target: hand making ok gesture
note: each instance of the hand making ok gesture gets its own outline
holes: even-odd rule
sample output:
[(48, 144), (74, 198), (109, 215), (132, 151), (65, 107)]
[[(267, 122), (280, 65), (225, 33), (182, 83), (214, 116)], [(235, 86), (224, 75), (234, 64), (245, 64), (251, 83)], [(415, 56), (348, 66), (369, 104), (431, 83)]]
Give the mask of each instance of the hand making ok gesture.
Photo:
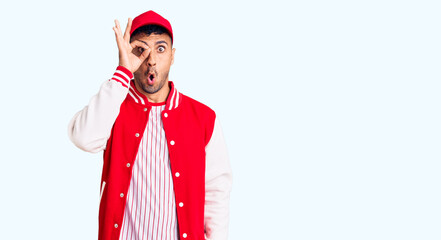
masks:
[(145, 43), (136, 40), (130, 43), (130, 31), (132, 23), (132, 19), (129, 17), (127, 26), (123, 37), (118, 20), (115, 20), (115, 25), (113, 29), (115, 33), (117, 43), (119, 51), (119, 65), (124, 67), (131, 71), (132, 73), (136, 71), (142, 63), (148, 56), (151, 50)]

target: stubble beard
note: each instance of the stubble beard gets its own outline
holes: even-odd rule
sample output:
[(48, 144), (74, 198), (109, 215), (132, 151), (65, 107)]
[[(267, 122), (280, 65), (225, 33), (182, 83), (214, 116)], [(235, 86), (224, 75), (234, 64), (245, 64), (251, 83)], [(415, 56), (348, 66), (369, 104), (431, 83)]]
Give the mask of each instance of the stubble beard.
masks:
[[(139, 80), (138, 82), (141, 87), (143, 90), (145, 92), (149, 94), (153, 94), (157, 92), (162, 89), (166, 82), (166, 80), (169, 74), (169, 72), (166, 72), (164, 76), (165, 77), (160, 77), (160, 80), (158, 84), (155, 84), (152, 86), (147, 83), (144, 84), (143, 82)], [(158, 74), (155, 75), (158, 77)]]

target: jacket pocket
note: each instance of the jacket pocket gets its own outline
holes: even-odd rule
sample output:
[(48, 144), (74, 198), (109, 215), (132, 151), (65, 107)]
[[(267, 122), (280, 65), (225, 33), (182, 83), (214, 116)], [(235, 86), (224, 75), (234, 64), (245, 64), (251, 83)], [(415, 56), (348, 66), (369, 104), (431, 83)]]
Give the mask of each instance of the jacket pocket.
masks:
[(101, 202), (101, 200), (105, 187), (106, 183), (104, 180), (101, 187), (100, 196), (99, 202)]

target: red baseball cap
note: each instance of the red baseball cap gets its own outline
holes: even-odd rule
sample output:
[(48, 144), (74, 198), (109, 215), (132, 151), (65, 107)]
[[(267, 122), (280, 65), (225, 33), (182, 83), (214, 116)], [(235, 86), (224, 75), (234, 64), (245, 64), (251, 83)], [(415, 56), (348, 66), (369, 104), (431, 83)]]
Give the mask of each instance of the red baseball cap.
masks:
[(172, 41), (173, 43), (173, 34), (171, 25), (169, 21), (157, 13), (151, 10), (148, 11), (143, 13), (133, 19), (131, 28), (130, 33), (130, 35), (138, 28), (143, 26), (152, 24), (161, 26), (165, 28), (169, 33)]

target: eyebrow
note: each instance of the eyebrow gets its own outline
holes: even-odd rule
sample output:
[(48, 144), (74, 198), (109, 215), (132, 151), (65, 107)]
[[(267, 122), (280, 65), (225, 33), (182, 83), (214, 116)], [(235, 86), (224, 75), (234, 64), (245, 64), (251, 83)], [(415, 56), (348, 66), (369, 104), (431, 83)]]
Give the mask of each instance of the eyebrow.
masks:
[[(162, 40), (158, 41), (155, 43), (157, 45), (161, 43), (166, 43), (164, 44), (168, 45), (166, 41)], [(148, 46), (149, 46), (147, 43), (147, 42), (141, 40), (137, 40), (144, 43)]]

